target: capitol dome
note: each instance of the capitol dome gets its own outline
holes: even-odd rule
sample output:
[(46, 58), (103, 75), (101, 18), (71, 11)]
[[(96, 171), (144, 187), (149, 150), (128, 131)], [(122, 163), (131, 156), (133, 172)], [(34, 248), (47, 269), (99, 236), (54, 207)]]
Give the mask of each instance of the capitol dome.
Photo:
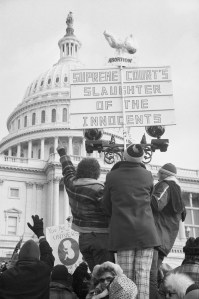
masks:
[[(48, 70), (37, 77), (27, 88), (23, 99), (10, 115), (7, 121), (7, 126), (9, 133), (0, 143), (0, 152), (10, 156), (15, 156), (19, 158), (41, 158), (41, 151), (43, 154), (43, 158), (48, 158), (48, 154), (45, 155), (45, 149), (42, 149), (38, 141), (38, 133), (40, 133), (40, 138), (43, 137), (47, 140), (52, 138), (52, 136), (56, 136), (56, 141), (54, 147), (57, 145), (57, 139), (58, 137), (69, 135), (62, 131), (69, 130), (70, 88), (70, 80), (69, 78), (70, 70), (82, 67), (82, 65), (78, 58), (78, 53), (81, 46), (80, 42), (74, 34), (73, 23), (73, 18), (72, 13), (68, 15), (66, 22), (67, 24), (66, 33), (63, 38), (60, 39), (58, 43), (60, 51), (60, 60)], [(37, 144), (37, 150), (32, 150), (33, 144)], [(31, 149), (28, 150), (28, 143), (31, 141)], [(76, 133), (75, 134), (82, 137), (82, 132)], [(50, 142), (51, 147), (54, 142)], [(57, 131), (61, 131), (58, 135)]]
[[(80, 68), (82, 68), (82, 64), (78, 58), (78, 55), (81, 44), (77, 37), (74, 34), (72, 13), (69, 13), (66, 22), (67, 26), (65, 36), (59, 40), (58, 44), (60, 51), (60, 60), (47, 71), (38, 76), (27, 88), (23, 99), (10, 115), (7, 121), (7, 126), (9, 133), (6, 137), (1, 140), (0, 145), (0, 152), (6, 156), (18, 159), (38, 159), (46, 161), (52, 153), (56, 153), (56, 148), (60, 140), (64, 144), (69, 154), (72, 155), (86, 156), (85, 149), (83, 130), (70, 130), (70, 115), (70, 70)], [(107, 132), (104, 134), (109, 138), (111, 134)], [(123, 138), (118, 136), (120, 140)]]

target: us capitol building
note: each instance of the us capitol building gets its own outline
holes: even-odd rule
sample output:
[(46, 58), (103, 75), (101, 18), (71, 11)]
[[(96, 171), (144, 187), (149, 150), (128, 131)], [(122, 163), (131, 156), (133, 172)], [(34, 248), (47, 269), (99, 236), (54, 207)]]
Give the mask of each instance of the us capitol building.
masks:
[[(27, 87), (24, 98), (9, 116), (7, 121), (8, 135), (0, 141), (0, 194), (1, 202), (0, 217), (1, 221), (0, 230), (0, 260), (9, 260), (16, 244), (22, 235), (24, 241), (34, 236), (26, 224), (31, 220), (31, 215), (37, 214), (44, 219), (45, 227), (54, 226), (65, 223), (71, 214), (68, 201), (68, 197), (63, 185), (61, 167), (56, 149), (58, 145), (58, 139), (62, 142), (67, 152), (75, 165), (87, 154), (85, 148), (85, 139), (82, 130), (71, 130), (69, 122), (70, 108), (70, 98), (69, 73), (71, 69), (83, 68), (78, 58), (81, 43), (74, 34), (73, 21), (71, 23), (72, 14), (68, 15), (66, 33), (59, 41), (60, 58), (58, 62), (46, 72), (42, 74)], [(187, 209), (187, 215), (185, 223), (181, 223), (177, 240), (167, 260), (173, 266), (179, 265), (183, 258), (182, 248), (188, 236), (199, 237), (199, 170), (178, 169), (178, 175)], [(99, 160), (102, 170), (101, 180), (104, 180), (110, 166), (103, 161), (103, 154), (92, 153)], [(157, 172), (160, 166), (150, 164), (146, 166), (152, 173), (157, 181)], [(122, 142), (122, 137), (115, 134), (116, 142)], [(110, 133), (105, 132), (105, 138), (110, 138)]]

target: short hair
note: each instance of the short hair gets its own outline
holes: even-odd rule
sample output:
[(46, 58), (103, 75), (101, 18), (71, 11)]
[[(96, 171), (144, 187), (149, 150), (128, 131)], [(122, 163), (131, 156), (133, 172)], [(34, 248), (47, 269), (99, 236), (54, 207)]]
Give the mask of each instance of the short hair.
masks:
[(98, 179), (100, 175), (100, 166), (98, 161), (94, 158), (83, 158), (79, 163), (77, 167), (76, 175), (76, 179), (83, 178), (89, 178)]

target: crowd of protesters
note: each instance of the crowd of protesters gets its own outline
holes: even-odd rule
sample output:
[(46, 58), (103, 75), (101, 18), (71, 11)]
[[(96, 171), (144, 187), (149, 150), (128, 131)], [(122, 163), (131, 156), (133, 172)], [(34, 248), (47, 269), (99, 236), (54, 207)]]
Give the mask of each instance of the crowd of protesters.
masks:
[(171, 269), (163, 260), (170, 252), (178, 233), (180, 220), (184, 221), (186, 216), (186, 210), (182, 199), (180, 186), (176, 177), (177, 173), (176, 167), (170, 163), (163, 165), (158, 172), (158, 183), (154, 186), (153, 177), (142, 162), (144, 154), (142, 146), (132, 144), (124, 152), (124, 161), (117, 162), (107, 175), (105, 184), (99, 181), (100, 171), (100, 166), (97, 160), (89, 157), (81, 160), (76, 170), (61, 144), (57, 150), (60, 156), (65, 187), (68, 194), (72, 215), (72, 229), (79, 232), (79, 248), (84, 260), (71, 275), (66, 266), (62, 264), (54, 266), (54, 258), (52, 250), (44, 235), (43, 226), (43, 219), (37, 215), (32, 216), (33, 224), (27, 223), (28, 227), (38, 236), (38, 244), (32, 240), (28, 240), (21, 247), (21, 241), (16, 247), (11, 260), (8, 264), (2, 263), (0, 270), (0, 298), (5, 299), (65, 299), (160, 299), (170, 298), (177, 299), (199, 299), (199, 238), (189, 238), (184, 247), (185, 258), (181, 266)]

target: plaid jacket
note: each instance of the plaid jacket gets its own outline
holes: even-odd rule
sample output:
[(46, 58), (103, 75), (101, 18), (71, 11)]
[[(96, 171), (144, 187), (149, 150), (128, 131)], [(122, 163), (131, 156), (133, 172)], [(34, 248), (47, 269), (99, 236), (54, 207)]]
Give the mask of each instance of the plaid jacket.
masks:
[(75, 174), (75, 169), (70, 159), (70, 157), (65, 155), (60, 158), (60, 161), (62, 165), (62, 169), (64, 178), (64, 184), (69, 197), (69, 202), (73, 218), (72, 228), (77, 231), (81, 233), (88, 233), (92, 232), (99, 233), (108, 233), (108, 217), (104, 215), (104, 213), (101, 207), (101, 202), (103, 195), (104, 185), (99, 181), (94, 179), (86, 178), (76, 179)]
[(191, 277), (194, 281), (195, 283), (199, 284), (199, 262), (194, 262), (184, 261), (181, 266), (178, 267), (169, 272), (170, 274), (171, 272), (178, 273), (182, 273), (186, 274)]

